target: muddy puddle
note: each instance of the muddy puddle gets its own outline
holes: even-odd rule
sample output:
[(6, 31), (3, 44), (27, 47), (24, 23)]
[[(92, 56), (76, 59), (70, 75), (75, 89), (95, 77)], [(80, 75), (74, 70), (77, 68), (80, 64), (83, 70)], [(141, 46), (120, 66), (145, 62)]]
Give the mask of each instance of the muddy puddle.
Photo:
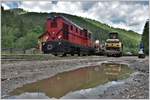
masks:
[(132, 72), (132, 71), (127, 65), (123, 64), (106, 63), (102, 63), (101, 65), (94, 66), (90, 66), (78, 69), (71, 71), (61, 73), (49, 78), (45, 79), (32, 83), (24, 85), (21, 87), (17, 88), (9, 94), (11, 96), (7, 97), (13, 99), (18, 98), (22, 99), (35, 98), (42, 98), (43, 95), (43, 98), (59, 98), (63, 96), (72, 91), (80, 90), (85, 89), (96, 87), (96, 86), (101, 85), (108, 82), (113, 81), (120, 80), (129, 77), (129, 76)]

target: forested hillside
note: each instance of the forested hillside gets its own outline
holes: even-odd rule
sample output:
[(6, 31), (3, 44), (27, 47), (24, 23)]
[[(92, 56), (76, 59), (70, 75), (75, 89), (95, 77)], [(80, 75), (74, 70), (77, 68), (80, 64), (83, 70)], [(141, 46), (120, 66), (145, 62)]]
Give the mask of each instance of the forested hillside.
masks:
[(144, 52), (147, 54), (149, 54), (149, 20), (148, 20), (145, 25), (144, 28), (142, 37), (142, 41), (144, 45)]
[(141, 39), (141, 36), (135, 32), (131, 31), (127, 31), (123, 29), (115, 28), (109, 26), (100, 22), (86, 18), (81, 17), (67, 14), (59, 13), (43, 13), (27, 12), (21, 9), (13, 9), (11, 10), (6, 10), (1, 12), (1, 21), (2, 19), (1, 26), (2, 31), (1, 29), (2, 36), (1, 34), (2, 44), (2, 48), (21, 48), (28, 49), (36, 47), (38, 38), (39, 34), (40, 36), (44, 31), (44, 25), (47, 17), (49, 16), (56, 15), (60, 15), (64, 16), (77, 24), (82, 27), (85, 28), (89, 29), (93, 34), (92, 35), (94, 40), (97, 39), (104, 43), (107, 38), (109, 32), (118, 32), (119, 34), (119, 36), (122, 41), (124, 45), (124, 52), (131, 52), (136, 53), (138, 50), (138, 46)]

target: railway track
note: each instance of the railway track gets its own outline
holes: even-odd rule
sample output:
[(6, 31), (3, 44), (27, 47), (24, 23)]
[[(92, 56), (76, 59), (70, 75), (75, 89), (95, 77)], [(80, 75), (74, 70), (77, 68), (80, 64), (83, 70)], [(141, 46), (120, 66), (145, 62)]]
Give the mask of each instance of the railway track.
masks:
[(39, 55), (2, 55), (1, 57), (1, 61), (26, 61), (41, 60), (55, 60), (59, 59), (57, 60), (62, 59), (79, 59), (86, 58), (84, 59), (92, 57), (93, 58), (102, 57), (100, 56), (80, 56), (76, 55), (72, 56), (68, 55), (64, 57), (60, 56), (55, 56), (48, 54), (43, 54)]

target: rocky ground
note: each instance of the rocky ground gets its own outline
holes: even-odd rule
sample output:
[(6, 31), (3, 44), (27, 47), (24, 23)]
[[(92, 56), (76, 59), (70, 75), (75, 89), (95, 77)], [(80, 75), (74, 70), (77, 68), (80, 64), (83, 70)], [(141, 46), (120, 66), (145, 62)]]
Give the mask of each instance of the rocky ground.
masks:
[[(105, 90), (106, 91), (102, 94), (98, 94), (95, 98), (110, 98), (108, 99), (115, 98), (131, 98), (138, 99), (136, 98), (148, 99), (149, 97), (149, 60), (147, 56), (145, 59), (139, 59), (135, 56), (114, 58), (114, 57), (94, 56), (87, 56), (83, 57), (74, 57), (56, 58), (54, 57), (50, 59), (44, 60), (29, 60), (31, 61), (23, 60), (17, 60), (13, 61), (12, 59), (6, 60), (2, 60), (1, 71), (1, 75), (2, 79), (1, 83), (2, 87), (2, 91), (1, 93), (2, 97), (4, 97), (9, 94), (8, 93), (16, 88), (28, 83), (34, 82), (57, 74), (58, 73), (75, 69), (82, 67), (85, 67), (89, 65), (93, 65), (97, 64), (101, 62), (111, 61), (113, 62), (124, 63), (128, 64), (130, 68), (132, 68), (135, 72), (128, 79), (124, 80), (124, 83), (113, 86), (111, 86)], [(91, 98), (88, 96), (82, 96), (81, 99), (84, 97), (85, 98)], [(77, 98), (72, 98), (75, 99)]]
[(112, 93), (111, 92), (111, 88), (109, 89), (108, 90), (105, 94), (104, 96), (103, 94), (103, 98), (107, 97), (108, 95), (112, 95), (109, 97), (113, 98), (125, 98), (130, 99), (128, 98), (140, 99), (144, 99), (149, 98), (149, 60), (147, 59), (142, 60), (138, 59), (139, 60), (135, 60), (137, 61), (130, 64), (131, 69), (132, 67), (135, 71), (136, 72), (132, 74), (131, 77), (126, 80), (124, 84), (119, 86), (113, 87), (114, 94)]
[(149, 77), (144, 74), (140, 73), (137, 74), (136, 74), (129, 79), (131, 80), (126, 80), (124, 84), (113, 86), (109, 87), (105, 92), (104, 95), (100, 95), (99, 94), (100, 98), (104, 98), (111, 99), (109, 98), (116, 99), (121, 99), (119, 98), (126, 99), (146, 99), (146, 98), (148, 99), (149, 98), (148, 94), (149, 96), (148, 81), (146, 80), (147, 81), (143, 80)]

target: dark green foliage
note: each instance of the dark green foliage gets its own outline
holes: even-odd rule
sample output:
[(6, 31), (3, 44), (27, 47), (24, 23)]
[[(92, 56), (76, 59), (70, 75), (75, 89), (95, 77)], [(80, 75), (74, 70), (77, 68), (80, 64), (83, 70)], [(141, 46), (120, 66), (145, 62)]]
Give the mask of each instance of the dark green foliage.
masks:
[(1, 16), (2, 22), (2, 48), (16, 48), (27, 49), (32, 48), (37, 46), (38, 36), (44, 32), (44, 27), (45, 20), (47, 16), (44, 16), (42, 19), (42, 14), (40, 15), (33, 13), (34, 14), (26, 12), (21, 9), (14, 9), (12, 10), (7, 10), (2, 12), (2, 18)]
[(123, 29), (115, 28), (114, 28), (110, 26), (99, 22), (95, 20), (93, 20), (86, 18), (81, 17), (67, 14), (61, 13), (54, 13), (56, 12), (50, 13), (43, 13), (27, 12), (21, 9), (15, 9), (11, 10), (7, 10), (2, 12), (2, 18), (1, 16), (2, 22), (2, 48), (11, 48), (9, 47), (16, 48), (22, 48), (26, 49), (36, 47), (37, 45), (38, 36), (39, 36), (44, 33), (45, 29), (44, 30), (46, 20), (47, 18), (48, 17), (56, 15), (61, 15), (67, 18), (75, 23), (80, 26), (87, 29), (92, 32), (93, 41), (97, 39), (104, 43), (105, 41), (108, 37), (108, 33), (111, 32), (117, 32), (119, 33), (119, 37), (123, 43), (124, 45), (124, 52), (130, 52), (137, 53), (140, 40), (140, 35), (135, 32), (131, 31), (127, 31)]
[(142, 38), (142, 41), (144, 45), (144, 50), (145, 54), (149, 54), (149, 21), (147, 21), (144, 27)]

